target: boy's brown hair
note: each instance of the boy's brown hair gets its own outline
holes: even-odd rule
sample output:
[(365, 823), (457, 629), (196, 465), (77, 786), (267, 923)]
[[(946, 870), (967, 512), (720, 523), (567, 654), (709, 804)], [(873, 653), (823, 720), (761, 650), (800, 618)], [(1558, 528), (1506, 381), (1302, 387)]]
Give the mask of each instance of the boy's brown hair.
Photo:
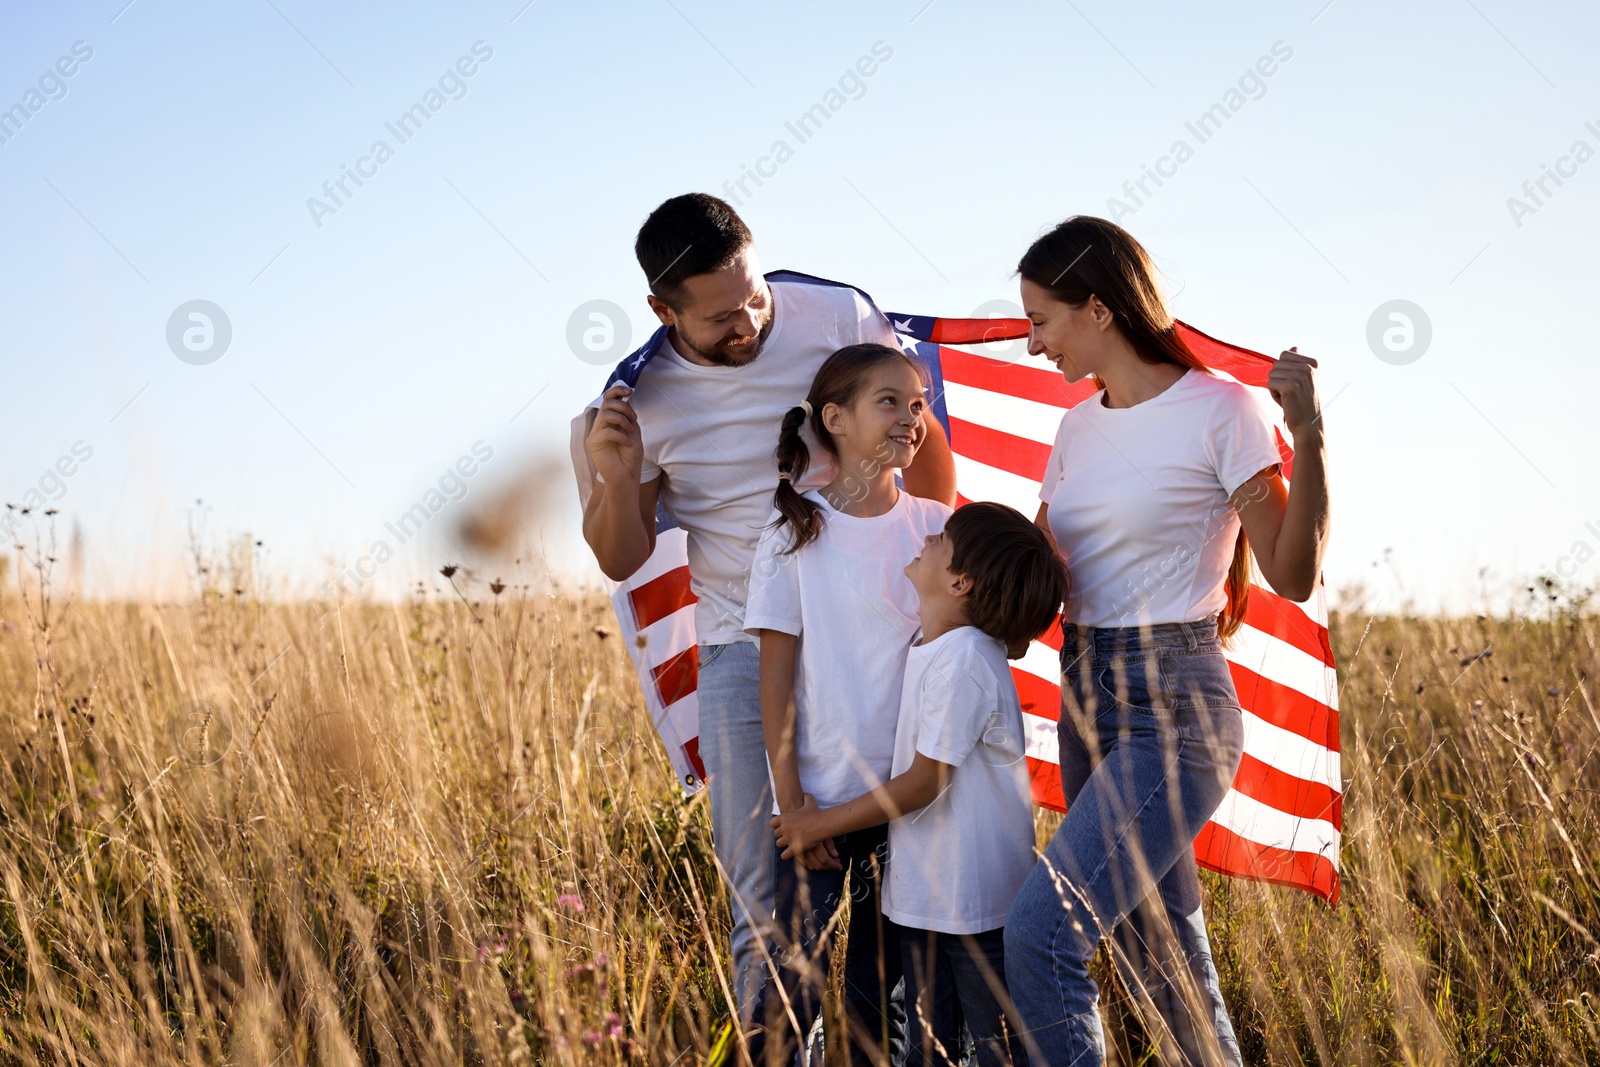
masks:
[(954, 512), (944, 530), (952, 546), (951, 572), (967, 577), (972, 583), (966, 598), (967, 617), (971, 624), (1005, 643), (1009, 659), (1023, 656), (1030, 641), (1045, 631), (1059, 614), (1069, 590), (1067, 569), (1043, 531), (1015, 509), (996, 502), (969, 503)]

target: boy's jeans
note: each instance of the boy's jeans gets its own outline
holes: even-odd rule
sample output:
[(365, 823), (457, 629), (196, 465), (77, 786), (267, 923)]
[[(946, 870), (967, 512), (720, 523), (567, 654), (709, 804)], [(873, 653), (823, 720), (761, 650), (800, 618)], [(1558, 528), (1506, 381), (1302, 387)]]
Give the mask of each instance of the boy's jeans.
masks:
[(920, 1067), (964, 1063), (963, 1030), (972, 1038), (972, 1061), (978, 1067), (1027, 1067), (1028, 1063), (1016, 1018), (1006, 991), (1003, 929), (997, 929), (966, 936), (901, 927), (901, 955), (906, 983), (907, 1047), (906, 1067)]

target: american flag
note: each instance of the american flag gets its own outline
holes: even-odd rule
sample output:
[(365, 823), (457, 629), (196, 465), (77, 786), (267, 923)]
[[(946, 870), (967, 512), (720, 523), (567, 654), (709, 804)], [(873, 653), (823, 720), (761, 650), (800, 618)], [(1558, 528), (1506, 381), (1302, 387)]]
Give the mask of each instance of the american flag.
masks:
[[(1231, 789), (1194, 844), (1198, 864), (1227, 875), (1297, 887), (1337, 904), (1342, 811), (1336, 669), (1329, 639), (1324, 593), (1320, 581), (1317, 594), (1308, 604), (1292, 603), (1260, 585), (1253, 586), (1245, 621), (1225, 652), (1244, 713), (1244, 752)], [(1028, 335), (1027, 319), (960, 319), (888, 314), (902, 348), (931, 369), (931, 408), (944, 427), (956, 462), (959, 503), (992, 499), (1031, 516), (1062, 412), (1096, 392), (1089, 380), (1070, 386), (1041, 358), (998, 359), (954, 347), (1020, 339)], [(700, 788), (704, 775), (697, 744), (695, 598), (690, 589), (685, 533), (662, 508), (657, 514), (657, 547), (645, 565), (624, 583), (610, 583), (612, 603), (634, 659), (641, 687), (674, 769), (686, 791)], [(1057, 753), (1060, 630), (1054, 626), (1011, 666), (1024, 713), (1027, 758), (1036, 805), (1064, 812)], [(1185, 341), (1213, 371), (1263, 391), (1272, 360), (1267, 356), (1227, 344), (1178, 322)], [(664, 326), (618, 366), (606, 386), (621, 381), (634, 386), (643, 367), (667, 340)], [(573, 456), (582, 496), (589, 490), (582, 415), (573, 422)], [(793, 272), (767, 274), (768, 281), (839, 285)], [(1292, 452), (1280, 427), (1278, 438), (1286, 478), (1292, 475)]]

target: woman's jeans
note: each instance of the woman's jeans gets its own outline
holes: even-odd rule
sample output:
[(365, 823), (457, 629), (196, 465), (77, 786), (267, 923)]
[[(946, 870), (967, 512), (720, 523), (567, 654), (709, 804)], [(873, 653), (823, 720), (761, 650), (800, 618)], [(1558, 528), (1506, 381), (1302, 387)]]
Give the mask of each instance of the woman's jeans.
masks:
[(1242, 712), (1212, 620), (1134, 628), (1092, 628), (1063, 624), (1060, 765), (1068, 813), (1012, 905), (1004, 933), (1008, 984), (1033, 1061), (1059, 1067), (1102, 1064), (1104, 1056), (1097, 987), (1088, 970), (1101, 938), (1114, 933), (1113, 958), (1144, 1012), (1165, 1064), (1240, 1064), (1239, 1050), (1220, 991), (1202, 914), (1193, 840), (1224, 799), (1242, 752)]

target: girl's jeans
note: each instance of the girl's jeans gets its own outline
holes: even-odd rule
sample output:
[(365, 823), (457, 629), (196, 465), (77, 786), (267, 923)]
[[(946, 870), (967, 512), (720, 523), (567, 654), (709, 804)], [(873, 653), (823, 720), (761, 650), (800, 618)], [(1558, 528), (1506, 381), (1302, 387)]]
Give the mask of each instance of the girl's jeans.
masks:
[(1192, 842), (1224, 798), (1239, 763), (1242, 749), (1242, 715), (1213, 619), (1134, 628), (1090, 628), (1064, 623), (1060, 764), (1068, 814), (1013, 903), (1004, 932), (1007, 980), (1033, 1061), (1059, 1067), (1102, 1064), (1104, 1057), (1097, 988), (1087, 969), (1101, 938), (1114, 933), (1113, 958), (1151, 1021), (1163, 1062), (1202, 1065), (1241, 1063), (1206, 936)]

